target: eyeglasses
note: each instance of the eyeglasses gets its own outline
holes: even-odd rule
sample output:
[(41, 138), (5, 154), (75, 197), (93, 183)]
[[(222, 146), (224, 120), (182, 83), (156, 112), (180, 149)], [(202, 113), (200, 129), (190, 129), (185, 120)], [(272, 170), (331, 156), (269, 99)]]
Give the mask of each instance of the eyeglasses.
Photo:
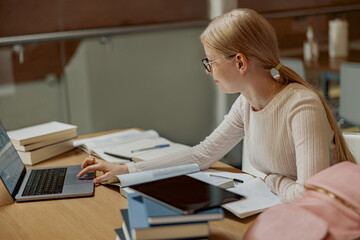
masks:
[[(206, 59), (202, 59), (202, 63), (207, 71), (210, 73), (212, 70), (212, 65), (213, 63), (223, 61), (227, 59), (218, 59), (210, 61), (208, 58), (204, 58)], [(236, 55), (235, 53), (234, 55), (231, 55), (227, 58), (235, 57)]]

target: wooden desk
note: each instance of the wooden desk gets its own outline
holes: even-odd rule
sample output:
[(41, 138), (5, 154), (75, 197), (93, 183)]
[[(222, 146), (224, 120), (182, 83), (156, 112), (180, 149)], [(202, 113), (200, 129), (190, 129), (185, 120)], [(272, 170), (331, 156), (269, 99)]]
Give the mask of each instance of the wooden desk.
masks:
[[(116, 236), (114, 229), (122, 226), (122, 218), (119, 210), (123, 208), (127, 208), (127, 200), (119, 193), (118, 189), (108, 186), (99, 186), (95, 188), (95, 193), (94, 197), (90, 197), (18, 203), (2, 204), (0, 207), (0, 238), (8, 240), (13, 239), (60, 239), (64, 240), (83, 239), (91, 240), (106, 239), (114, 240)], [(211, 235), (209, 239), (222, 239), (220, 240), (240, 239), (251, 224), (255, 220), (256, 216), (240, 219), (228, 212), (226, 212), (224, 220), (210, 222), (210, 227)], [(88, 154), (76, 149), (74, 150), (38, 164), (34, 167), (43, 167), (80, 164)], [(241, 172), (241, 171), (223, 163), (219, 162), (213, 165), (213, 169), (235, 172)], [(2, 189), (0, 193), (0, 198), (4, 199), (9, 195)]]

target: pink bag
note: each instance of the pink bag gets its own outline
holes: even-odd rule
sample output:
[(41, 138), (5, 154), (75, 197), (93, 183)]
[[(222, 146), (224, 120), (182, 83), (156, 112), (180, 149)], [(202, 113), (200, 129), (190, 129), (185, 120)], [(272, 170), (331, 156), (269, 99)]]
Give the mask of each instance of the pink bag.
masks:
[(244, 239), (275, 239), (279, 240), (284, 239), (304, 239), (308, 240), (315, 239), (360, 239), (360, 166), (350, 162), (343, 162), (332, 166), (322, 171), (308, 179), (305, 184), (305, 193), (303, 198), (291, 203), (277, 205), (267, 210), (259, 216), (245, 234)]

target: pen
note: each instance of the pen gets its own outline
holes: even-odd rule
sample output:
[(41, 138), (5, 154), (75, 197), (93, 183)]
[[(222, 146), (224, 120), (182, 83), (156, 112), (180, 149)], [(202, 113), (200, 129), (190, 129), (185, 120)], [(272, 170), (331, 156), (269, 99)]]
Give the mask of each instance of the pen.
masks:
[(133, 161), (133, 158), (124, 156), (121, 156), (114, 154), (106, 152), (103, 152), (106, 154), (110, 156), (118, 158), (127, 160), (132, 161)]
[(214, 175), (210, 174), (210, 176), (223, 178), (228, 179), (230, 179), (234, 181), (234, 182), (243, 183), (243, 180), (235, 178), (226, 177), (224, 176)]
[(131, 150), (131, 153), (143, 151), (155, 149), (160, 148), (168, 147), (171, 145), (169, 144), (165, 144), (161, 145), (158, 145), (151, 147), (139, 149)]

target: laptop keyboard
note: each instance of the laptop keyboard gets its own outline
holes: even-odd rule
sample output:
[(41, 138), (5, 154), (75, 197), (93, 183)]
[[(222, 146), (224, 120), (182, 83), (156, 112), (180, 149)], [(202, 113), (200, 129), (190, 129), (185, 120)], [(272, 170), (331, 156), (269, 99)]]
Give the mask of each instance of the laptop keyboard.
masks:
[(22, 195), (23, 196), (41, 195), (48, 194), (55, 194), (62, 193), (65, 176), (67, 168), (55, 168), (51, 169), (46, 169), (32, 170), (32, 171), (25, 187), (25, 189)]

